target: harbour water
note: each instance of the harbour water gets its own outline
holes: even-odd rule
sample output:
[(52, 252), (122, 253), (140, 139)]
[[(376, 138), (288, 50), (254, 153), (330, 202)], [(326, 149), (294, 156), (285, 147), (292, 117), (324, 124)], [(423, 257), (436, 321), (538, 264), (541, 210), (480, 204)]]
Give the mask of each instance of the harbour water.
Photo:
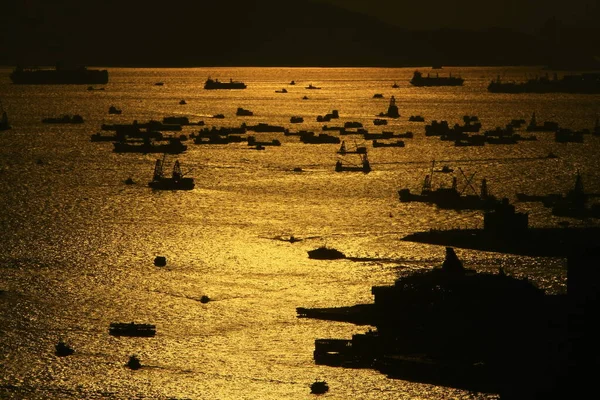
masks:
[[(108, 68), (110, 77), (103, 90), (87, 90), (85, 85), (12, 85), (8, 77), (11, 68), (0, 68), (0, 99), (13, 128), (0, 133), (0, 304), (0, 398), (21, 399), (293, 399), (311, 398), (310, 385), (316, 378), (329, 382), (328, 399), (491, 399), (497, 396), (392, 379), (370, 369), (346, 369), (315, 365), (312, 355), (316, 338), (348, 338), (369, 328), (365, 326), (296, 318), (296, 307), (330, 307), (372, 302), (371, 286), (392, 284), (399, 274), (440, 265), (445, 253), (442, 247), (400, 241), (408, 233), (436, 228), (481, 227), (483, 218), (480, 211), (440, 210), (423, 203), (399, 203), (397, 190), (406, 187), (417, 192), (433, 161), (463, 170), (476, 187), (484, 177), (492, 194), (514, 200), (517, 192), (535, 194), (567, 192), (580, 171), (586, 191), (600, 192), (600, 137), (586, 134), (584, 143), (555, 143), (552, 133), (536, 133), (537, 141), (463, 148), (424, 134), (424, 123), (407, 121), (410, 114), (461, 124), (463, 115), (478, 116), (484, 131), (536, 113), (537, 121), (551, 120), (571, 129), (592, 129), (600, 113), (600, 95), (552, 94), (488, 94), (486, 86), (495, 77), (519, 80), (546, 72), (538, 68), (456, 67), (424, 72), (459, 75), (466, 80), (460, 87), (413, 87), (408, 84), (414, 69), (340, 68), (237, 68), (137, 69)], [(261, 122), (321, 133), (321, 126), (359, 120), (371, 132), (415, 133), (404, 148), (374, 148), (359, 136), (345, 136), (346, 144), (367, 145), (372, 169), (370, 173), (334, 172), (339, 144), (301, 144), (297, 137), (274, 133), (255, 133), (262, 140), (279, 139), (283, 145), (258, 151), (242, 143), (223, 145), (189, 145), (186, 153), (165, 158), (169, 166), (178, 158), (185, 173), (196, 180), (192, 191), (154, 191), (148, 188), (157, 154), (113, 154), (111, 142), (90, 142), (102, 124), (157, 120), (167, 116), (186, 116), (192, 121), (203, 120), (208, 127), (251, 125)], [(467, 268), (525, 276), (552, 293), (565, 291), (565, 260), (456, 249)], [(531, 226), (594, 225), (597, 221), (555, 217), (539, 203), (515, 203), (518, 211), (528, 212)], [(110, 322), (155, 323), (156, 337), (115, 337), (108, 334)], [(366, 261), (308, 259), (307, 252), (324, 244)], [(203, 90), (208, 77), (244, 81), (248, 87), (242, 90)], [(393, 94), (401, 115), (382, 128), (371, 121), (386, 109)], [(75, 125), (42, 125), (41, 118), (80, 113), (86, 122)], [(54, 356), (54, 346), (60, 338), (73, 347), (76, 354), (61, 358)], [(144, 368), (133, 371), (124, 366), (132, 353), (138, 355)], [(316, 117), (338, 109), (340, 119), (321, 124)], [(433, 184), (450, 184), (447, 174), (435, 174)], [(159, 255), (167, 258), (166, 267), (155, 267), (152, 260)], [(253, 116), (235, 117), (238, 106), (253, 111)], [(289, 124), (290, 116), (304, 116), (304, 124)], [(108, 115), (111, 104), (123, 110), (122, 115)], [(200, 128), (189, 125), (181, 133), (189, 136)], [(291, 235), (304, 240), (294, 243), (283, 241)], [(459, 173), (459, 187), (471, 190)], [(322, 89), (305, 90), (310, 83)], [(212, 301), (200, 303), (203, 294)], [(221, 112), (225, 119), (210, 118)], [(123, 183), (130, 176), (135, 184)]]

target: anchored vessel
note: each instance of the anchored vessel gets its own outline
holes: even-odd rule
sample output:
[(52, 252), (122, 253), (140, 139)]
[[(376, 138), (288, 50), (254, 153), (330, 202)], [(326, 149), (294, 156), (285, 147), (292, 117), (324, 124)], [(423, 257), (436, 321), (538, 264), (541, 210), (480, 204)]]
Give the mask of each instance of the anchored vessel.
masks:
[(494, 93), (550, 93), (554, 92), (563, 93), (578, 93), (583, 94), (600, 93), (600, 73), (582, 73), (584, 74), (564, 75), (560, 80), (555, 73), (552, 79), (547, 76), (530, 79), (524, 82), (503, 82), (499, 76), (488, 85), (488, 91)]
[(109, 327), (109, 334), (115, 336), (127, 336), (144, 337), (148, 337), (155, 336), (156, 332), (156, 329), (155, 325), (149, 324), (129, 322), (131, 323), (121, 323), (117, 322), (115, 323), (111, 323)]
[(231, 80), (228, 82), (222, 82), (217, 79), (208, 78), (205, 83), (204, 88), (209, 90), (216, 89), (244, 89), (247, 87), (245, 83)]
[(441, 77), (437, 74), (434, 76), (430, 76), (428, 75), (424, 77), (421, 72), (415, 71), (412, 78), (409, 82), (414, 86), (462, 86), (464, 79), (460, 77), (454, 77), (450, 75), (447, 77)]
[(14, 71), (10, 74), (10, 78), (14, 84), (104, 84), (108, 83), (108, 70), (102, 70), (88, 69), (85, 67), (68, 68), (57, 64), (57, 67), (53, 69), (27, 68), (17, 66)]

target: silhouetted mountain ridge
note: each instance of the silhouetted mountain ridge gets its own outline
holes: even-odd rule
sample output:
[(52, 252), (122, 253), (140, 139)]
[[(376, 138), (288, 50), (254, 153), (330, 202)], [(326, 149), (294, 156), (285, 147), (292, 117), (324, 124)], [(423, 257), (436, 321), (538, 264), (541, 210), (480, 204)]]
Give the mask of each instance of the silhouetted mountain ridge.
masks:
[(10, 2), (0, 17), (0, 32), (2, 36), (0, 59), (1, 64), (48, 65), (60, 60), (90, 65), (133, 66), (219, 66), (233, 65), (278, 66), (396, 66), (442, 64), (448, 65), (497, 64), (542, 64), (547, 50), (533, 37), (504, 30), (467, 31), (451, 30), (414, 32), (388, 25), (375, 18), (311, 0), (258, 0), (203, 3), (189, 0), (174, 0), (161, 4), (136, 0), (129, 1), (105, 0), (101, 4), (67, 0), (31, 0), (27, 2)]

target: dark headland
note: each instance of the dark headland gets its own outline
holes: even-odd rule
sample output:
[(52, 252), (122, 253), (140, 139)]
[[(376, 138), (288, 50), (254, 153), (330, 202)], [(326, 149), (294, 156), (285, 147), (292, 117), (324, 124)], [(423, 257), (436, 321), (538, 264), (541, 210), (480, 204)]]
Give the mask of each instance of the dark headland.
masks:
[(597, 369), (598, 359), (597, 326), (594, 322), (598, 308), (597, 292), (598, 272), (595, 267), (600, 259), (600, 248), (575, 250), (568, 257), (568, 281), (567, 294), (547, 294), (526, 279), (509, 276), (501, 270), (497, 273), (478, 272), (464, 267), (452, 248), (447, 248), (444, 264), (430, 270), (401, 277), (391, 286), (376, 286), (372, 288), (374, 303), (334, 308), (297, 308), (299, 317), (349, 322), (373, 327), (363, 334), (354, 334), (351, 339), (324, 338), (315, 340), (314, 359), (316, 364), (352, 368), (369, 368), (377, 370), (393, 378), (498, 394), (504, 399), (548, 399), (581, 398), (593, 385), (592, 371)]
[(598, 64), (592, 59), (598, 46), (595, 25), (565, 26), (556, 21), (543, 24), (527, 33), (507, 28), (408, 28), (383, 22), (375, 17), (336, 6), (324, 0), (259, 0), (216, 2), (201, 2), (190, 0), (179, 0), (168, 2), (126, 1), (107, 0), (100, 3), (64, 0), (56, 7), (53, 2), (9, 0), (0, 13), (0, 37), (4, 38), (0, 59), (0, 65), (55, 65), (57, 61), (94, 66), (145, 66), (149, 67), (224, 66), (386, 66), (393, 67), (435, 65), (551, 65), (557, 62), (587, 67)]

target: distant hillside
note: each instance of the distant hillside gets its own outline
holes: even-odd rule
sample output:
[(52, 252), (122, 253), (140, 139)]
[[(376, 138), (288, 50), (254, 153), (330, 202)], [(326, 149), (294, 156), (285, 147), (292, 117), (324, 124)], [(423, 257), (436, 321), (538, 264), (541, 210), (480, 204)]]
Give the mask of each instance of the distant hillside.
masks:
[(545, 62), (548, 49), (532, 36), (496, 29), (483, 31), (449, 30), (415, 32), (385, 24), (375, 18), (311, 0), (264, 0), (205, 2), (194, 0), (171, 0), (160, 5), (142, 0), (104, 0), (100, 2), (85, 2), (78, 0), (31, 0), (27, 2), (11, 0), (0, 15), (0, 64), (49, 65), (59, 60), (91, 65), (126, 66), (206, 66), (229, 65), (284, 66), (392, 66), (425, 65), (436, 63), (459, 65), (540, 64)]

